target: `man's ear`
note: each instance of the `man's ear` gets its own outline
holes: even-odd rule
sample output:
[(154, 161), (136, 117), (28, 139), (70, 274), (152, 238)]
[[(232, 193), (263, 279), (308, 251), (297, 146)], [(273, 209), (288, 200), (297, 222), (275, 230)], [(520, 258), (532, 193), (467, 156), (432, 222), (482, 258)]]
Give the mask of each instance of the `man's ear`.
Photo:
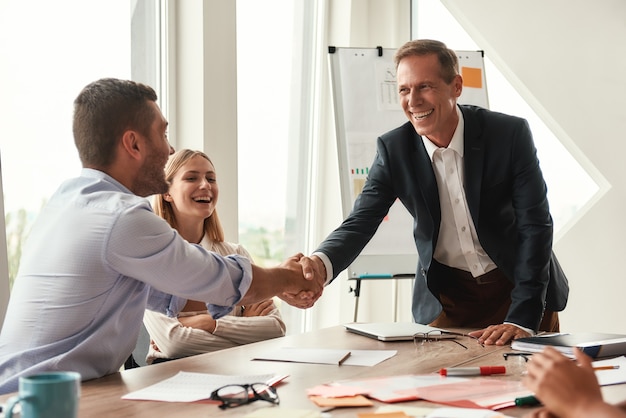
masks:
[(121, 143), (122, 147), (126, 152), (130, 158), (135, 159), (142, 159), (142, 154), (143, 148), (142, 139), (139, 134), (135, 131), (131, 130), (126, 130), (122, 136)]
[(456, 75), (456, 76), (453, 82), (454, 88), (455, 97), (460, 97), (463, 87), (463, 80), (461, 75)]

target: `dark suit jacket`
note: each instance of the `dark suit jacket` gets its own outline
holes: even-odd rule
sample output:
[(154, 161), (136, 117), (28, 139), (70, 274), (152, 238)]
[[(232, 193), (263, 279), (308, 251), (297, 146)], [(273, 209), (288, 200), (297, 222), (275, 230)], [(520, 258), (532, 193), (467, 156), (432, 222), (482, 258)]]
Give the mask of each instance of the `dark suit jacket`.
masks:
[[(546, 194), (546, 189), (528, 123), (523, 119), (498, 113), (474, 106), (460, 105), (464, 120), (464, 144), (465, 192), (469, 208), (481, 245), (493, 261), (514, 284), (512, 303), (505, 321), (536, 330), (545, 309), (560, 311), (565, 308), (569, 290), (567, 280), (552, 251), (553, 226)], [(431, 162), (421, 138), (408, 122), (378, 138), (377, 153), (362, 192), (356, 200), (352, 211), (345, 221), (317, 248), (331, 259), (335, 276), (349, 266), (371, 238), (396, 198), (400, 199), (415, 220), (413, 232), (419, 257), (413, 300), (413, 316), (418, 323), (430, 323), (441, 311), (441, 306), (428, 289), (435, 288), (437, 277), (428, 273), (437, 242), (440, 223), (440, 211), (438, 190)]]

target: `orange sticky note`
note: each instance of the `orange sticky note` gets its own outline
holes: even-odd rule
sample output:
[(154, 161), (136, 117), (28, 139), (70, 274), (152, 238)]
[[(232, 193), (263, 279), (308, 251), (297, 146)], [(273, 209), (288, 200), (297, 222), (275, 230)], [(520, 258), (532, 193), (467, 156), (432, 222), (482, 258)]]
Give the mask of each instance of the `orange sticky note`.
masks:
[(372, 406), (373, 402), (363, 396), (359, 395), (351, 397), (331, 398), (327, 398), (319, 396), (310, 396), (309, 399), (314, 402), (317, 406), (322, 407), (342, 407), (365, 406)]
[(319, 385), (313, 388), (307, 389), (307, 395), (312, 396), (319, 396), (327, 398), (331, 398), (344, 397), (354, 396), (364, 394), (368, 394), (370, 391), (362, 387), (339, 386), (329, 385)]
[(463, 80), (463, 85), (466, 87), (478, 88), (482, 88), (482, 71), (480, 68), (468, 67), (461, 67), (461, 73)]

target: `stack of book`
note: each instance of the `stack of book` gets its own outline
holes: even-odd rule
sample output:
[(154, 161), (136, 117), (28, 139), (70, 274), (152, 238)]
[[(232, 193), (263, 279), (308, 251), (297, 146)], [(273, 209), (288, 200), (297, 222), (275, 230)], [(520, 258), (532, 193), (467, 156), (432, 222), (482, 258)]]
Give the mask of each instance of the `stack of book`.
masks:
[(551, 346), (570, 357), (574, 357), (574, 348), (577, 347), (592, 358), (599, 358), (626, 355), (626, 335), (599, 333), (574, 333), (572, 334), (557, 334), (541, 335), (513, 340), (511, 348), (516, 350), (534, 353), (543, 351), (546, 346)]

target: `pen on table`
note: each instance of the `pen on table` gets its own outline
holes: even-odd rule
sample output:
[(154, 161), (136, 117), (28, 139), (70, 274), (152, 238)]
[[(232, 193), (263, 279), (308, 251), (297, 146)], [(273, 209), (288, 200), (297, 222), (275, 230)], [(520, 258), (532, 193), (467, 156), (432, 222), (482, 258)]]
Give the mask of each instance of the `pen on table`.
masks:
[(541, 403), (534, 395), (532, 395), (528, 396), (515, 398), (515, 405), (518, 406), (536, 406), (541, 404)]
[(593, 369), (594, 371), (605, 370), (619, 369), (621, 367), (618, 365), (608, 365), (606, 366), (599, 366), (593, 367)]
[(350, 357), (351, 353), (352, 352), (348, 352), (344, 357), (339, 360), (338, 365), (341, 365)]
[(505, 366), (482, 366), (478, 367), (471, 367), (449, 368), (443, 368), (439, 370), (440, 375), (445, 376), (478, 376), (483, 375), (502, 374), (506, 373)]

